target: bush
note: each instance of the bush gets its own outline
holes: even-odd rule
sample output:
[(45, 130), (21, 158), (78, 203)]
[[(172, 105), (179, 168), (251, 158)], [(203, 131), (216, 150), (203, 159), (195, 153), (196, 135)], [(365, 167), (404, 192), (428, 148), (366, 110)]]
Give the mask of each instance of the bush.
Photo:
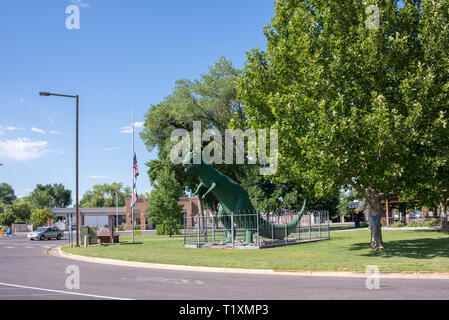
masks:
[(396, 228), (400, 228), (405, 226), (406, 225), (402, 222), (398, 221), (399, 222), (396, 222), (389, 227)]
[[(161, 224), (157, 225), (156, 226), (156, 235), (170, 235), (170, 230), (165, 225)], [(172, 235), (179, 235), (181, 234), (179, 230), (180, 229), (175, 229), (173, 230), (172, 231)]]
[(428, 227), (439, 226), (440, 224), (439, 220), (434, 218), (433, 219), (423, 222), (410, 222), (406, 225), (409, 227)]
[(369, 227), (369, 223), (367, 222), (360, 222), (360, 228), (368, 228)]
[(425, 222), (424, 225), (429, 227), (438, 226), (440, 225), (440, 221), (438, 219), (434, 218), (432, 218), (432, 219)]
[(421, 225), (421, 223), (415, 222), (409, 222), (407, 225), (407, 227), (420, 227)]

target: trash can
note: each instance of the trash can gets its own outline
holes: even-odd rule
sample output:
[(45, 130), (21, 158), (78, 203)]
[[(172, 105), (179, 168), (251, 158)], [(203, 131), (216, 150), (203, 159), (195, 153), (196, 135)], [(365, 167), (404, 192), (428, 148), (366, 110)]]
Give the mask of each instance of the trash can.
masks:
[(360, 221), (356, 220), (358, 221), (355, 221), (355, 228), (360, 228)]

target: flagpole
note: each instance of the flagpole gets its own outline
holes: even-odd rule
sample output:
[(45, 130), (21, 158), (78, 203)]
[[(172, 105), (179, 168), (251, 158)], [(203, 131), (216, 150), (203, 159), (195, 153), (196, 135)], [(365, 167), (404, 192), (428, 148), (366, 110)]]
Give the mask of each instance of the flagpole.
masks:
[(135, 191), (135, 183), (134, 164), (134, 152), (135, 154), (134, 145), (134, 110), (133, 108), (132, 115), (132, 161), (133, 165), (132, 172), (132, 184), (133, 192), (131, 200), (132, 208), (132, 243), (134, 243), (134, 212), (133, 195)]
[(115, 193), (116, 199), (116, 220), (117, 236), (119, 233), (119, 227), (118, 212), (118, 194), (117, 189)]

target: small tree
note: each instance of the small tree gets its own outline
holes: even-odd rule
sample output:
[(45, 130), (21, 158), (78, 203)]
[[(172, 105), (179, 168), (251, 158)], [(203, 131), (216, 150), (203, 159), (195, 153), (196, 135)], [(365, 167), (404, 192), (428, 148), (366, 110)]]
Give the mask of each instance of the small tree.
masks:
[(177, 181), (174, 173), (167, 170), (165, 170), (158, 173), (156, 188), (150, 193), (148, 208), (149, 209), (148, 218), (157, 225), (162, 226), (162, 229), (171, 236), (182, 227), (183, 215), (181, 209), (183, 208), (178, 203), (179, 199), (183, 194), (183, 188)]
[(23, 197), (23, 198), (16, 199), (11, 207), (16, 217), (21, 221), (26, 221), (30, 218), (31, 212), (31, 205), (28, 198), (27, 197)]
[(0, 186), (0, 203), (8, 204), (12, 204), (16, 197), (14, 190), (11, 185), (10, 185), (6, 183), (1, 183)]
[(50, 219), (54, 219), (55, 218), (54, 216), (49, 209), (36, 209), (31, 215), (31, 216), (30, 220), (32, 224), (39, 226), (41, 226), (46, 225), (48, 220)]
[(4, 210), (4, 212), (0, 214), (0, 225), (7, 226), (9, 227), (15, 222), (16, 218), (16, 217), (10, 207), (9, 209)]

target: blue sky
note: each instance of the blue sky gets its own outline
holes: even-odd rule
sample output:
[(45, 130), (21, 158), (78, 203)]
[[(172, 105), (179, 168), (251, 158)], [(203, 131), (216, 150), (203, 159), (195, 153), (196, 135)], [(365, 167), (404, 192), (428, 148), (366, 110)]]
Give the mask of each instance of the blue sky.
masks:
[[(175, 81), (182, 78), (196, 79), (221, 56), (231, 59), (238, 68), (244, 65), (247, 51), (258, 46), (264, 48), (266, 41), (262, 30), (274, 15), (274, 0), (166, 0), (162, 1), (148, 0), (28, 0), (0, 1), (0, 163), (0, 182), (6, 182), (12, 185), (18, 196), (26, 196), (37, 184), (61, 183), (72, 190), (74, 199), (75, 181), (75, 101), (67, 98), (38, 96), (40, 91), (80, 95), (80, 195), (96, 184), (118, 182), (131, 185), (132, 156), (131, 151), (131, 136), (125, 128), (131, 125), (131, 110), (135, 109), (135, 120), (139, 126), (150, 106), (158, 103), (173, 90)], [(156, 158), (156, 153), (148, 151), (136, 131), (136, 151), (141, 174), (138, 180), (138, 192), (143, 193), (151, 189), (144, 162)], [(80, 30), (66, 29), (66, 7), (74, 4), (80, 7)]]

